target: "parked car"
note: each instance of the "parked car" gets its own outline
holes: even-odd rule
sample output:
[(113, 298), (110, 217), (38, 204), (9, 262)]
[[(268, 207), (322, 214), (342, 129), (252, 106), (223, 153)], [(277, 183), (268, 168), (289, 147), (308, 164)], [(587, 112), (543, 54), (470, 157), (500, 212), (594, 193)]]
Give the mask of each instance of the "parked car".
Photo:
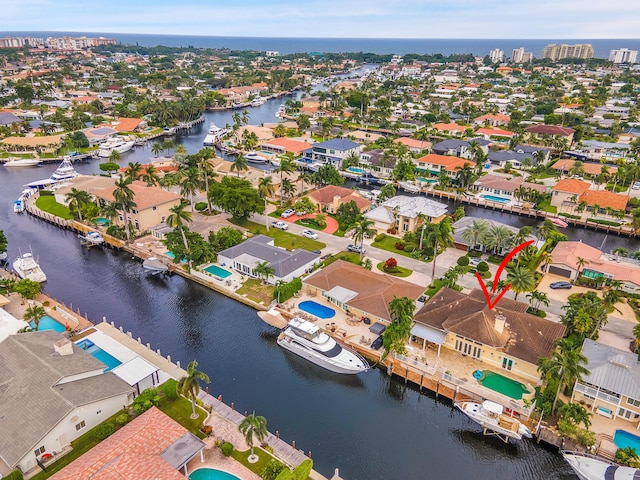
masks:
[(362, 248), (359, 246), (351, 244), (349, 244), (347, 248), (348, 251), (359, 253), (366, 253), (366, 250), (363, 246)]
[(318, 234), (314, 232), (311, 230), (306, 229), (302, 231), (302, 236), (312, 239), (314, 239), (314, 240), (318, 238)]
[(322, 253), (321, 250), (313, 250), (310, 252), (316, 254), (320, 255)]
[(376, 350), (380, 349), (381, 348), (383, 343), (383, 339), (382, 335), (379, 335), (371, 344), (371, 349)]
[(476, 266), (482, 262), (482, 259), (479, 257), (470, 257), (469, 260), (469, 265), (472, 266)]
[(640, 181), (636, 181), (638, 182), (634, 182), (632, 186), (632, 189), (637, 190), (639, 190), (640, 188)]
[(283, 212), (282, 211), (281, 217), (283, 218), (287, 218), (295, 214), (295, 211), (292, 209), (288, 209)]
[(285, 222), (281, 221), (273, 221), (272, 223), (272, 227), (282, 230), (286, 230), (288, 229), (288, 225)]
[(559, 281), (557, 282), (553, 282), (550, 284), (550, 288), (553, 289), (571, 289), (573, 285), (569, 282), (565, 281)]

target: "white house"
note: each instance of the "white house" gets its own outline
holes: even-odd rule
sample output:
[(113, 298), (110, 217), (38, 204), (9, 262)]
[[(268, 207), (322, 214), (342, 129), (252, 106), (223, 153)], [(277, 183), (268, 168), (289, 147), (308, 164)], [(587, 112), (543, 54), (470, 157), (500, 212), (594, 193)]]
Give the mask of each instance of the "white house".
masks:
[(362, 145), (347, 139), (341, 138), (338, 138), (314, 144), (309, 155), (314, 162), (326, 164), (331, 164), (336, 168), (340, 169), (343, 160), (352, 154), (356, 154), (359, 158), (362, 149)]

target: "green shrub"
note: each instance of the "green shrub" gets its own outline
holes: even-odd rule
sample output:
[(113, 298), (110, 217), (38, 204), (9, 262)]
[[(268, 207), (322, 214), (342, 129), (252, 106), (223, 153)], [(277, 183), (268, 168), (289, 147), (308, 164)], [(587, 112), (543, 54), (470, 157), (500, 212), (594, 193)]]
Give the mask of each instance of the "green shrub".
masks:
[(160, 398), (156, 389), (150, 388), (143, 391), (139, 396), (134, 399), (133, 404), (133, 409), (135, 413), (139, 415), (147, 410), (153, 406), (159, 404)]
[(6, 480), (23, 480), (23, 476), (22, 472), (18, 470), (15, 470), (10, 473), (7, 476), (3, 477)]
[(602, 219), (598, 219), (588, 218), (587, 221), (588, 222), (604, 225), (617, 227), (621, 225), (621, 223), (617, 221), (614, 221)]
[(381, 233), (377, 235), (376, 235), (374, 239), (375, 242), (379, 242), (385, 239), (386, 238), (386, 234), (385, 233)]
[(468, 266), (469, 264), (469, 257), (465, 255), (466, 256), (459, 257), (457, 261), (457, 265), (462, 266)]
[(52, 196), (55, 194), (52, 191), (48, 190), (41, 190), (39, 193), (40, 196)]
[(96, 427), (96, 435), (100, 440), (104, 440), (115, 432), (115, 427), (113, 423), (102, 423)]
[(222, 452), (225, 457), (229, 457), (233, 452), (234, 451), (234, 447), (230, 442), (226, 441), (221, 445), (221, 450)]
[(278, 301), (281, 303), (287, 300), (292, 297), (296, 293), (301, 290), (302, 286), (302, 280), (298, 277), (296, 277), (289, 282), (281, 286), (275, 288), (273, 294), (273, 299)]
[(482, 261), (476, 266), (477, 271), (481, 272), (481, 273), (489, 271), (489, 266), (486, 261)]
[(206, 202), (197, 202), (194, 207), (197, 211), (201, 212), (207, 209), (207, 205), (208, 206)]
[(177, 381), (173, 379), (170, 379), (161, 385), (162, 391), (165, 398), (171, 401), (178, 399), (177, 386)]
[(118, 425), (123, 425), (129, 422), (129, 415), (125, 413), (121, 413), (123, 414), (118, 415), (115, 420)]
[(285, 468), (284, 464), (272, 458), (264, 467), (260, 475), (263, 480), (275, 480), (280, 473)]

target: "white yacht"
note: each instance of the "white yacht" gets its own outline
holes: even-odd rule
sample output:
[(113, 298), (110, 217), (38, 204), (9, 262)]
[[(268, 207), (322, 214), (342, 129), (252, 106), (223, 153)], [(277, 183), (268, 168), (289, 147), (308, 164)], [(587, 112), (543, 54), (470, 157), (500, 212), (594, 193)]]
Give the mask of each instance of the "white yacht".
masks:
[(75, 170), (71, 162), (70, 157), (64, 157), (63, 161), (51, 176), (50, 178), (36, 181), (27, 184), (24, 186), (31, 188), (44, 188), (77, 177), (79, 174)]
[(596, 456), (584, 453), (568, 451), (563, 451), (562, 455), (578, 477), (582, 480), (635, 480), (640, 478), (640, 469), (618, 465)]
[(228, 130), (217, 126), (212, 122), (209, 127), (209, 129), (203, 141), (203, 146), (213, 146), (220, 142), (224, 136), (228, 133)]
[(38, 159), (33, 159), (23, 158), (25, 159), (18, 158), (14, 158), (4, 163), (4, 167), (23, 167), (36, 166), (42, 162)]
[(275, 115), (278, 118), (284, 118), (286, 112), (286, 108), (284, 104), (280, 104), (279, 108)]
[(25, 253), (15, 259), (13, 263), (13, 268), (19, 277), (23, 279), (27, 279), (41, 283), (46, 281), (46, 276), (36, 261), (33, 257), (32, 253)]
[(99, 149), (97, 155), (102, 158), (109, 158), (111, 154), (114, 150), (122, 154), (132, 149), (135, 144), (135, 140), (123, 137), (112, 137), (101, 144)]
[(257, 152), (253, 151), (249, 151), (251, 152), (247, 152), (244, 156), (249, 163), (263, 164), (268, 163), (270, 163), (268, 159), (260, 155)]
[(83, 244), (90, 245), (99, 245), (104, 243), (104, 239), (101, 234), (97, 231), (90, 231), (83, 235), (79, 234), (78, 236)]
[(253, 99), (250, 104), (251, 107), (257, 107), (263, 105), (265, 102), (266, 104), (266, 99), (265, 99), (261, 97), (256, 97), (258, 98)]
[(288, 322), (285, 329), (279, 336), (277, 342), (281, 347), (324, 368), (337, 373), (346, 374), (355, 374), (366, 371), (370, 368), (366, 360), (356, 352), (348, 350), (337, 342), (313, 323), (299, 318), (295, 317)]
[(515, 418), (503, 412), (504, 408), (501, 404), (486, 400), (481, 404), (469, 401), (461, 402), (455, 402), (455, 406), (464, 414), (483, 427), (484, 433), (497, 436), (506, 443), (509, 438), (520, 440), (524, 437), (531, 438), (532, 434), (528, 428)]
[(14, 213), (21, 213), (25, 211), (25, 207), (24, 200), (22, 198), (15, 200), (13, 203), (13, 209)]

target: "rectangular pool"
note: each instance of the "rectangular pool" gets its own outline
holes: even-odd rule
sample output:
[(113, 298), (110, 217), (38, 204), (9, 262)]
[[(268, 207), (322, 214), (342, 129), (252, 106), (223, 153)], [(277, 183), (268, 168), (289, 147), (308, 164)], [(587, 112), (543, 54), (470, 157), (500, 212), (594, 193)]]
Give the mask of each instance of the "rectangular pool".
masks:
[(324, 319), (333, 318), (336, 313), (334, 309), (309, 300), (298, 303), (298, 308), (319, 318)]
[(520, 400), (524, 394), (530, 393), (523, 384), (515, 380), (506, 377), (490, 370), (484, 370), (480, 372), (484, 375), (479, 379), (480, 384), (485, 387), (498, 392), (513, 399)]
[(204, 268), (204, 271), (219, 279), (225, 279), (233, 274), (232, 273), (232, 272), (216, 265), (209, 265), (208, 267)]
[(492, 195), (485, 194), (481, 194), (480, 197), (487, 200), (492, 201), (499, 203), (509, 203), (510, 201), (509, 199)]
[(106, 367), (104, 371), (109, 371), (118, 366), (121, 365), (122, 362), (117, 359), (97, 346), (90, 340), (85, 339), (76, 343), (76, 345), (89, 353), (103, 363)]
[(357, 167), (351, 167), (347, 168), (347, 171), (354, 173), (363, 174), (366, 172), (364, 169)]
[[(51, 330), (58, 332), (65, 332), (65, 326), (60, 323), (49, 316), (46, 315), (39, 320), (38, 331)], [(35, 329), (35, 322), (31, 321), (29, 324), (34, 331)]]
[(635, 449), (637, 453), (640, 453), (640, 437), (623, 430), (616, 430), (614, 437), (614, 444), (619, 448), (623, 448), (630, 447)]

